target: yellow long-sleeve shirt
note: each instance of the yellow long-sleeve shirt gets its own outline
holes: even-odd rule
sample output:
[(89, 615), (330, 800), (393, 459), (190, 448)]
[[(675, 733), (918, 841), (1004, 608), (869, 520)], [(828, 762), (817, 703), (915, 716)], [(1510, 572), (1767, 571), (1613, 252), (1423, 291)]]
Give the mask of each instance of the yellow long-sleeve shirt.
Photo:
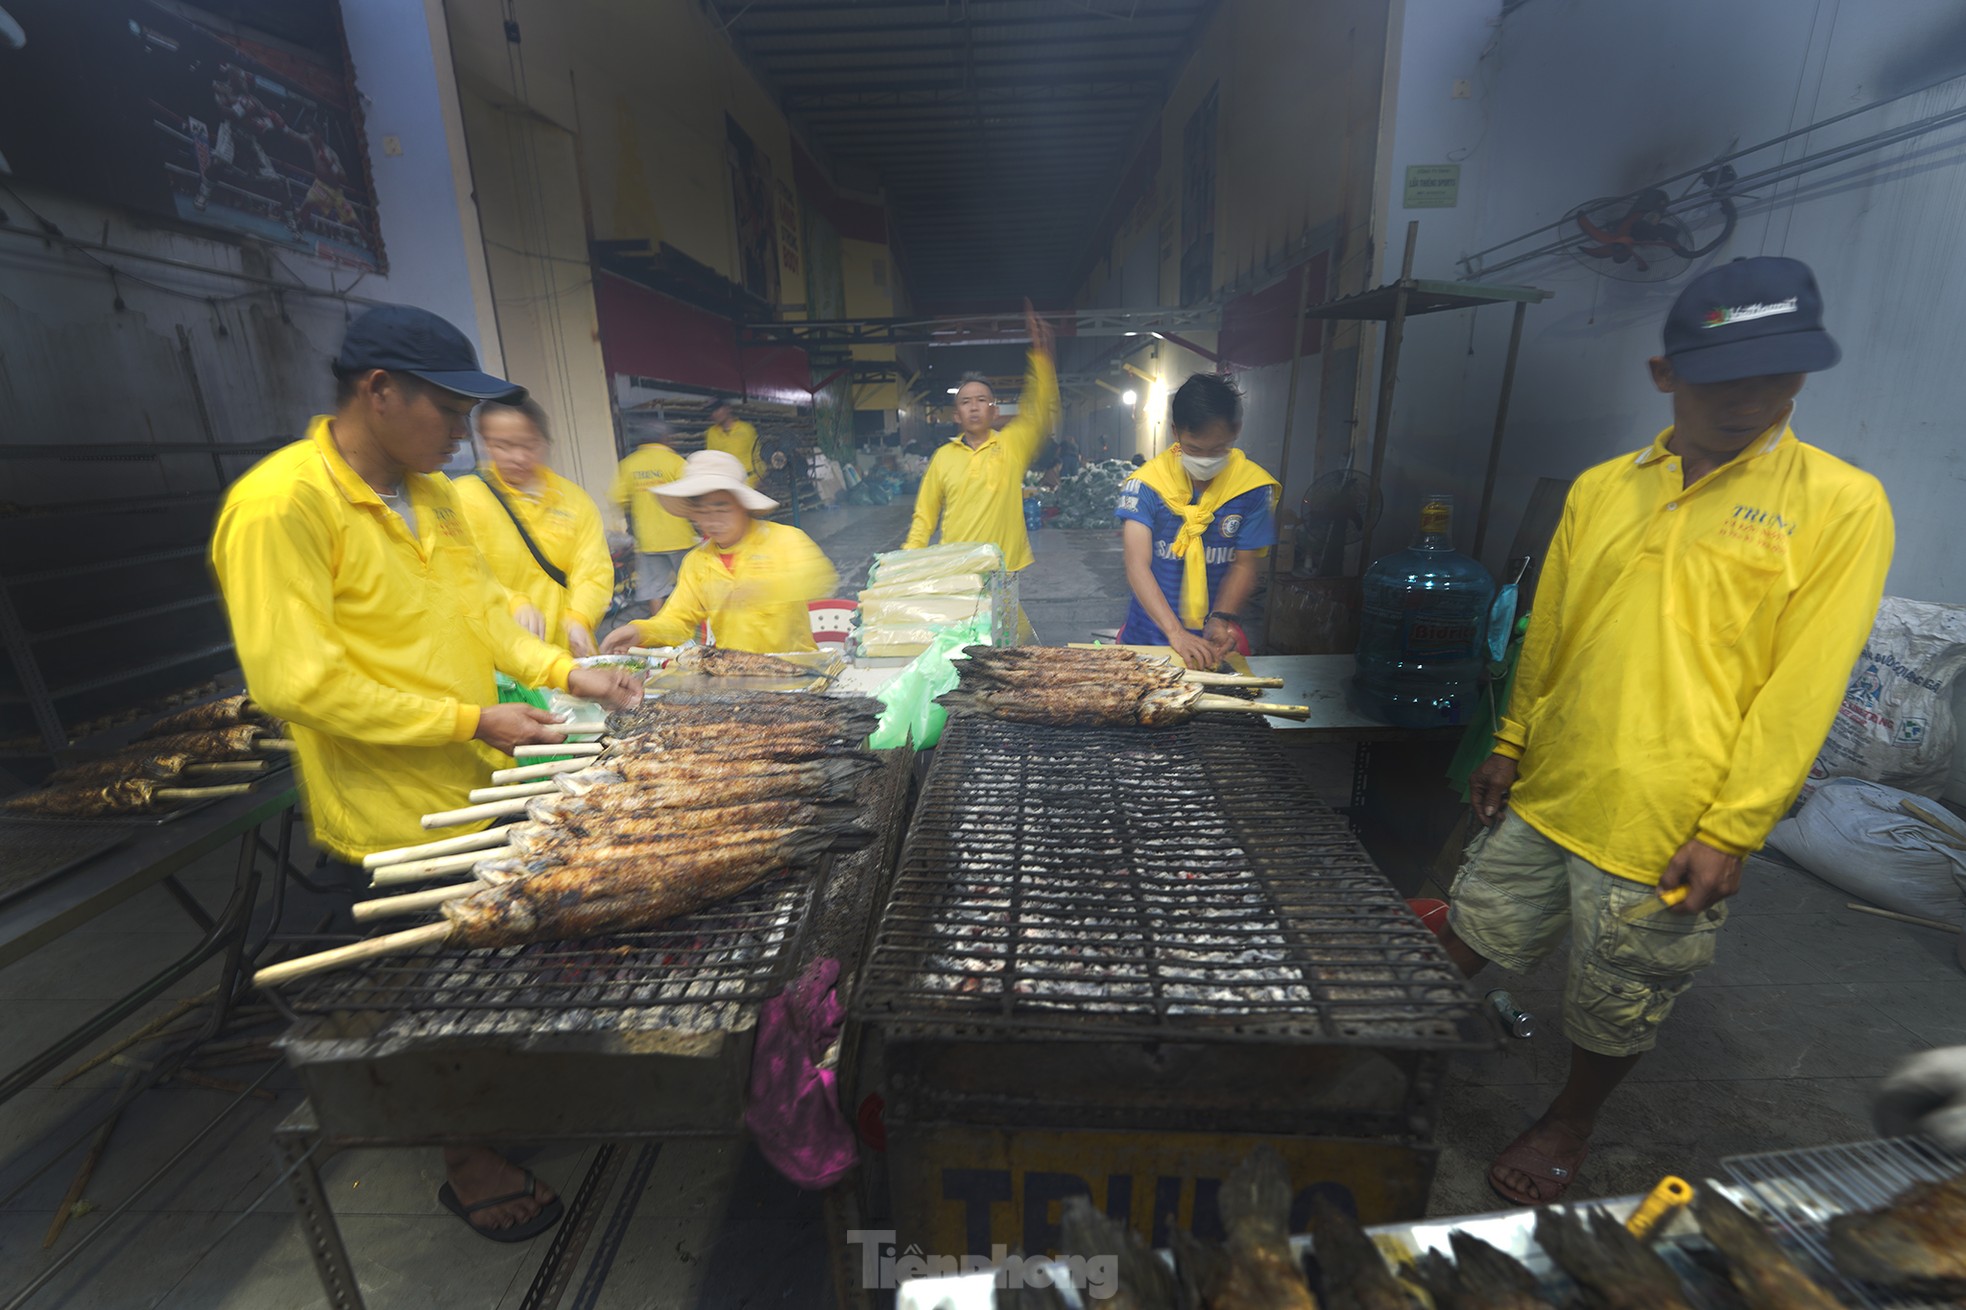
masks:
[(683, 476), (684, 458), (669, 446), (659, 442), (647, 442), (621, 460), (610, 493), (611, 502), (623, 510), (629, 520), (638, 552), (651, 553), (690, 549), (698, 539), (689, 521), (667, 511), (654, 491), (662, 485)]
[(1523, 819), (1557, 843), (1612, 873), (1654, 886), (1679, 847), (1692, 837), (1730, 854), (1749, 854), (1792, 803), (1831, 724), (1856, 656), (1870, 631), (1892, 554), (1894, 528), (1888, 501), (1876, 478), (1794, 437), (1784, 423), (1743, 454), (1688, 486), (1664, 431), (1648, 449), (1586, 470), (1571, 491), (1543, 570), (1508, 713), (1501, 723), (1494, 749), (1522, 761), (1509, 804)]
[(815, 650), (807, 602), (827, 596), (838, 577), (829, 560), (807, 534), (787, 525), (756, 519), (724, 563), (724, 552), (706, 540), (683, 559), (675, 590), (655, 616), (635, 623), (643, 645), (670, 646), (689, 640), (706, 620), (717, 646), (760, 653)]
[(754, 487), (758, 484), (764, 473), (759, 436), (754, 425), (742, 420), (734, 420), (728, 432), (715, 423), (705, 431), (705, 449), (721, 451), (733, 455), (744, 466), (748, 482)]
[[(538, 608), (544, 619), (547, 642), (565, 648), (568, 622), (578, 622), (592, 633), (612, 602), (614, 570), (599, 509), (582, 488), (549, 469), (539, 469), (537, 495), (528, 495), (511, 488), (492, 467), (452, 484), (476, 542), (500, 584), (511, 596), (516, 609), (521, 598)], [(495, 480), (498, 493), (512, 506), (543, 553), (568, 579), (564, 588), (544, 573), (484, 478)]]
[(942, 542), (991, 542), (1000, 547), (1008, 570), (1020, 570), (1033, 562), (1023, 512), (1023, 477), (1055, 427), (1061, 406), (1055, 366), (1048, 356), (1031, 353), (1017, 416), (973, 449), (960, 434), (935, 451), (924, 474), (904, 550), (928, 545), (940, 518)]
[(505, 758), (473, 741), (481, 706), (496, 703), (495, 669), (531, 686), (564, 689), (573, 660), (518, 628), (473, 539), (450, 484), (442, 476), (410, 474), (404, 484), (418, 523), (415, 534), (348, 465), (333, 442), (329, 416), (318, 416), (303, 439), (265, 458), (231, 486), (218, 516), (210, 553), (253, 700), (290, 724), (316, 843), (345, 859), (433, 837), (419, 826), (422, 814), (454, 807)]

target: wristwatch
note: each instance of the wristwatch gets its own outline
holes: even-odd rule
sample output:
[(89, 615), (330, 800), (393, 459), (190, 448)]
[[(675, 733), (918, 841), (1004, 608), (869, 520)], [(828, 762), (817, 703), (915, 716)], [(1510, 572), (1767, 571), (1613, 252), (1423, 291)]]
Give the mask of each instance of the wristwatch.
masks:
[(1241, 622), (1238, 616), (1227, 612), (1215, 611), (1208, 614), (1207, 619), (1220, 619), (1230, 623), (1240, 628)]

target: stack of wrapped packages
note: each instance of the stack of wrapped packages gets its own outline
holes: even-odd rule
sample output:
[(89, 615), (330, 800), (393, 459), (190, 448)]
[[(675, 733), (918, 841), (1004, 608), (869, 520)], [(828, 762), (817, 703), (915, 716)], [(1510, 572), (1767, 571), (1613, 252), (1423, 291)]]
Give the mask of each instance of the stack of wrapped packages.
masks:
[(1019, 611), (1015, 574), (1005, 569), (1000, 549), (992, 543), (960, 542), (875, 555), (870, 571), (868, 586), (859, 593), (858, 652), (867, 657), (914, 657), (951, 631), (965, 633), (970, 643), (1013, 644)]

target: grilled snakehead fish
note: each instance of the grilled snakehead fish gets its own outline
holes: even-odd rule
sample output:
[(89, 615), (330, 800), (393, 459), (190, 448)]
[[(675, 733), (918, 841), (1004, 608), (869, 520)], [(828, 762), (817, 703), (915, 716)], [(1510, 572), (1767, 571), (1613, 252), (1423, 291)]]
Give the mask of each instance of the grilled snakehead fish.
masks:
[(1545, 1206), (1536, 1216), (1535, 1238), (1556, 1264), (1595, 1298), (1592, 1304), (1607, 1310), (1692, 1310), (1677, 1275), (1658, 1255), (1632, 1235), (1623, 1224), (1601, 1211), (1590, 1211), (1587, 1219), (1578, 1213)]
[(737, 894), (786, 868), (809, 863), (837, 842), (838, 833), (806, 828), (779, 839), (737, 843), (701, 850), (680, 849), (663, 860), (651, 860), (645, 850), (633, 858), (599, 862), (568, 862), (447, 903), (441, 908), (451, 927), (448, 946), (469, 948), (510, 946), (539, 941), (579, 939), (614, 932), (648, 929)]
[(675, 659), (674, 666), (683, 672), (722, 677), (743, 677), (808, 678), (814, 676), (814, 670), (790, 661), (767, 655), (715, 647), (698, 646), (684, 649)]
[(1884, 1288), (1911, 1293), (1949, 1297), (1966, 1296), (1966, 1173), (1941, 1182), (1918, 1181), (1880, 1210), (1833, 1218), (1828, 1227), (1828, 1246), (1841, 1272)]
[(716, 726), (786, 724), (822, 721), (837, 725), (843, 731), (871, 732), (882, 712), (879, 702), (863, 697), (831, 697), (808, 693), (668, 693), (637, 708), (610, 713), (606, 722), (611, 735), (627, 736), (653, 726), (693, 724)]
[(46, 781), (52, 787), (108, 784), (136, 776), (162, 782), (177, 778), (187, 769), (202, 761), (188, 752), (132, 752), (69, 766), (55, 771)]
[(129, 777), (105, 784), (51, 787), (17, 796), (5, 802), (4, 808), (12, 812), (70, 817), (95, 817), (146, 812), (163, 800), (157, 794), (161, 784), (156, 779)]
[(1437, 1310), (1554, 1310), (1553, 1303), (1543, 1296), (1535, 1276), (1516, 1259), (1482, 1240), (1458, 1229), (1450, 1233), (1453, 1261), (1434, 1249), (1422, 1253), (1414, 1268), (1432, 1298)]
[(184, 732), (149, 738), (133, 744), (127, 753), (159, 754), (186, 753), (203, 762), (258, 758), (254, 745), (260, 738), (272, 735), (265, 726), (257, 724), (240, 724), (228, 727)]
[(976, 691), (960, 687), (939, 697), (936, 702), (954, 713), (974, 714), (1017, 722), (1058, 726), (1129, 726), (1162, 727), (1184, 723), (1193, 716), (1195, 703), (1202, 693), (1201, 687), (1183, 687), (1143, 689), (1136, 686), (1093, 683), (1073, 683), (1055, 687), (1013, 688), (991, 691)]
[(1702, 1186), (1695, 1202), (1696, 1216), (1705, 1238), (1726, 1258), (1729, 1278), (1750, 1310), (1838, 1310), (1839, 1302), (1798, 1268), (1762, 1226), (1718, 1192)]
[(159, 719), (141, 734), (139, 740), (246, 725), (251, 725), (277, 731), (280, 722), (268, 715), (251, 701), (249, 695), (240, 694), (190, 707)]

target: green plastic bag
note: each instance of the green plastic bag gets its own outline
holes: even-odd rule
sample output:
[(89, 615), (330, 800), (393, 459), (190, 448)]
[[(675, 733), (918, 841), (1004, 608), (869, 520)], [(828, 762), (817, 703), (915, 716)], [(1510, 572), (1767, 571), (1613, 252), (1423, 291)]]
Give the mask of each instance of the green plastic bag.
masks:
[(990, 643), (990, 622), (986, 617), (951, 626), (938, 634), (927, 648), (878, 694), (885, 707), (877, 730), (869, 739), (874, 749), (891, 748), (911, 739), (916, 750), (931, 749), (939, 740), (948, 712), (935, 703), (935, 698), (957, 686), (957, 674), (953, 661), (966, 646)]

